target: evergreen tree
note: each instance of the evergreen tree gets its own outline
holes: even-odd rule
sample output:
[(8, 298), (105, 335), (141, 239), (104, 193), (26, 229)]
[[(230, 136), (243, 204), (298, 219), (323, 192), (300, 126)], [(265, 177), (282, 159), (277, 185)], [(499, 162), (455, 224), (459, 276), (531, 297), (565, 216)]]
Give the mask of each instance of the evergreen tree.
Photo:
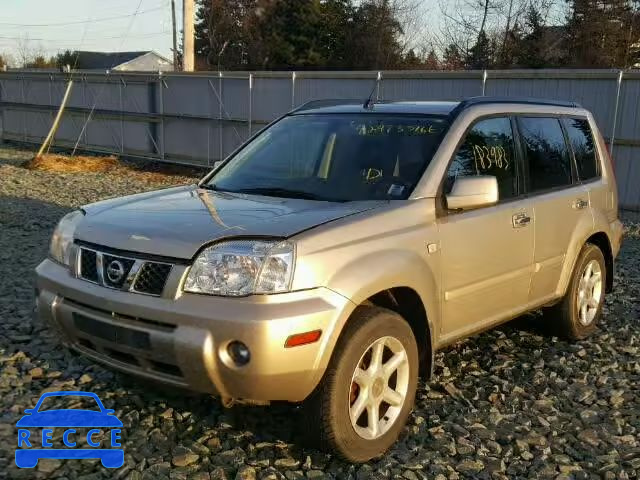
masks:
[(404, 48), (401, 43), (402, 29), (390, 0), (198, 0), (196, 28), (196, 46), (197, 64), (205, 68), (217, 68), (218, 61), (222, 69), (376, 69), (401, 67), (406, 64)]
[(55, 57), (55, 64), (57, 68), (61, 69), (69, 65), (71, 69), (78, 68), (82, 68), (82, 66), (77, 64), (77, 52), (69, 50), (65, 50), (64, 52), (58, 53)]
[(365, 0), (359, 4), (355, 11), (347, 39), (348, 51), (347, 63), (349, 68), (358, 70), (398, 68), (402, 63), (403, 53), (400, 38), (403, 33), (401, 25), (395, 16), (389, 0)]
[(638, 1), (625, 0), (567, 0), (571, 8), (567, 24), (568, 39), (567, 60), (570, 65), (580, 67), (603, 68), (621, 67), (626, 66), (629, 60), (630, 47), (638, 40), (633, 34), (634, 28), (637, 36)]
[(464, 68), (464, 60), (463, 55), (459, 48), (455, 44), (451, 44), (445, 48), (442, 65), (445, 70), (459, 70)]
[(429, 70), (439, 70), (440, 68), (440, 61), (435, 51), (432, 48), (427, 56), (425, 63), (425, 68)]
[(545, 31), (541, 15), (532, 5), (527, 11), (525, 22), (525, 27), (528, 32), (520, 41), (519, 56), (519, 60), (520, 66), (527, 68), (541, 68), (548, 66), (547, 59), (545, 55), (544, 34)]
[(467, 62), (470, 69), (485, 69), (490, 67), (492, 59), (492, 46), (489, 38), (485, 31), (481, 31), (474, 46), (469, 51)]

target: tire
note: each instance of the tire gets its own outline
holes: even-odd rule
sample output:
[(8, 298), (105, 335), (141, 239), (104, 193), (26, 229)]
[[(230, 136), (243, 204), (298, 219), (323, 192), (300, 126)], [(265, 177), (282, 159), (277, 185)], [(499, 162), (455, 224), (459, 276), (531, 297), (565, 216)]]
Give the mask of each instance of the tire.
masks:
[[(361, 463), (381, 455), (395, 442), (404, 427), (415, 400), (419, 366), (416, 340), (408, 323), (399, 315), (392, 311), (376, 307), (359, 307), (353, 314), (338, 341), (323, 379), (314, 393), (306, 402), (305, 414), (308, 431), (314, 444), (322, 449), (335, 452), (348, 462)], [(356, 412), (358, 408), (364, 408), (353, 423), (349, 411)], [(378, 404), (378, 424), (369, 421), (375, 417), (374, 404)], [(389, 376), (380, 368), (376, 369), (373, 365), (384, 366), (394, 373)], [(382, 362), (375, 362), (374, 350), (378, 354), (382, 351)], [(390, 359), (396, 359), (398, 367), (394, 370)], [(356, 376), (356, 367), (361, 368)]]
[[(607, 275), (606, 264), (602, 251), (596, 246), (592, 244), (585, 244), (578, 257), (567, 292), (560, 302), (547, 310), (545, 314), (553, 333), (568, 340), (580, 340), (586, 338), (594, 332), (601, 315), (604, 302)], [(579, 307), (579, 303), (584, 306), (586, 301), (587, 307)]]

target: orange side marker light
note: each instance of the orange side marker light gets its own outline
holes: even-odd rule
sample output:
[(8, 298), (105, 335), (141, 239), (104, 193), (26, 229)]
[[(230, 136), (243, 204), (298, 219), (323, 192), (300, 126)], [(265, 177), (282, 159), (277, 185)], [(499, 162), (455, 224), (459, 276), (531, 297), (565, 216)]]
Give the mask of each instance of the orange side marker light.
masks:
[(289, 348), (304, 345), (313, 343), (319, 340), (322, 332), (321, 330), (316, 330), (292, 335), (288, 337), (285, 343), (285, 348)]

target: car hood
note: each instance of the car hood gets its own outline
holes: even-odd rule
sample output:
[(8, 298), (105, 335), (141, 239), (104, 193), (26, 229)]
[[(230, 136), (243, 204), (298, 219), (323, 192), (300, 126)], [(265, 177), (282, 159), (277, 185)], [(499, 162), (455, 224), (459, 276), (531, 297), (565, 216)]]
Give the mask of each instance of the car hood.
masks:
[(68, 410), (55, 410), (40, 412), (23, 416), (17, 423), (17, 427), (121, 427), (122, 423), (117, 417), (96, 411), (66, 409)]
[(305, 230), (334, 220), (378, 207), (388, 202), (382, 201), (365, 201), (340, 203), (217, 192), (199, 188), (194, 185), (166, 189), (99, 202), (83, 207), (87, 215), (77, 227), (75, 234), (77, 240), (123, 250), (184, 259), (191, 259), (203, 245), (222, 238), (243, 236), (264, 237), (288, 237)]

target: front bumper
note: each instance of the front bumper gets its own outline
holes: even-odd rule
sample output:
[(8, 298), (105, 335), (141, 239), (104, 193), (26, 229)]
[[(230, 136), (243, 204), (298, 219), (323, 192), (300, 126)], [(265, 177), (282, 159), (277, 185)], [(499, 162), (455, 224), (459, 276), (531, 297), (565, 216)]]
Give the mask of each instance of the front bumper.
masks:
[[(179, 293), (171, 296), (155, 297), (106, 288), (74, 277), (68, 269), (50, 260), (45, 260), (37, 268), (37, 310), (40, 317), (57, 329), (65, 343), (88, 357), (125, 372), (177, 386), (230, 398), (258, 401), (302, 401), (312, 392), (322, 377), (343, 324), (355, 306), (346, 298), (326, 288), (274, 295), (259, 295), (241, 298), (229, 298)], [(247, 345), (251, 353), (250, 363), (240, 367), (233, 363), (226, 350), (231, 341), (240, 341)], [(318, 329), (322, 331), (321, 339), (315, 343), (286, 349), (285, 342), (290, 335)], [(186, 271), (186, 267), (172, 273), (175, 286)]]

